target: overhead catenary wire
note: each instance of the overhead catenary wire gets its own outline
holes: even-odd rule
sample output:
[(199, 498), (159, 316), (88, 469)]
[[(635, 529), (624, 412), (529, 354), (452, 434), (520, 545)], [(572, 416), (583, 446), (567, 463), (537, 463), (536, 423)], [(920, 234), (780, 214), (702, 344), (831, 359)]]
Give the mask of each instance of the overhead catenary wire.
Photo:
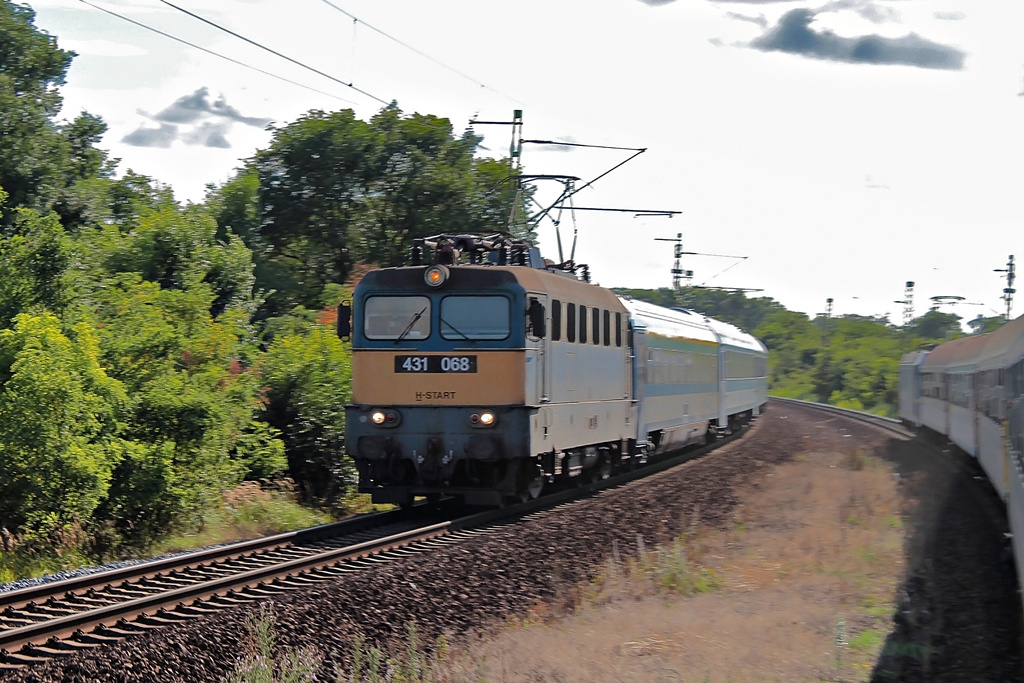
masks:
[(347, 83), (341, 79), (326, 73), (244, 36), (218, 24), (204, 17), (172, 3), (167, 0), (159, 0), (164, 4), (213, 27), (294, 64), (342, 85), (349, 88), (386, 106), (390, 103), (356, 86), (352, 82)]
[(225, 55), (201, 46), (111, 10), (92, 3), (86, 0), (79, 1), (93, 8), (152, 32), (219, 58), (243, 67), (310, 91), (335, 99), (348, 104), (355, 104), (354, 102), (333, 94), (315, 88), (245, 63)]
[(413, 46), (357, 17), (329, 0), (320, 0), (326, 5), (352, 19), (354, 24), (361, 24), (390, 40), (443, 68), (483, 88), (502, 96), (511, 101), (522, 104), (515, 99), (490, 87), (478, 80), (450, 66)]

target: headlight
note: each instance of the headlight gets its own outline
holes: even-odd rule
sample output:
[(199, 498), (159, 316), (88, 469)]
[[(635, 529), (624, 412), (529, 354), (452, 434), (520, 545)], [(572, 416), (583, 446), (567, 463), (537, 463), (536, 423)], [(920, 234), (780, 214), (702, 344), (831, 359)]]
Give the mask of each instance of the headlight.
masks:
[(384, 427), (390, 427), (397, 426), (400, 421), (400, 417), (397, 411), (389, 409), (377, 409), (370, 412), (370, 420), (373, 424)]
[(445, 283), (449, 276), (449, 270), (445, 266), (439, 265), (433, 265), (424, 271), (424, 279), (425, 283), (432, 287), (438, 287)]
[(482, 411), (476, 412), (470, 415), (470, 422), (473, 426), (482, 427), (490, 427), (496, 425), (496, 416), (493, 411), (483, 410)]

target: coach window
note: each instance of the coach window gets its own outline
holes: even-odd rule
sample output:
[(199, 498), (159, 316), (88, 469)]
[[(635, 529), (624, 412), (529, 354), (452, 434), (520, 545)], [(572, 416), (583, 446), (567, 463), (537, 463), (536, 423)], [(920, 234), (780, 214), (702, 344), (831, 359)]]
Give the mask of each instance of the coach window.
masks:
[(576, 338), (576, 305), (573, 303), (566, 303), (566, 337), (568, 342), (574, 342)]
[(561, 320), (562, 316), (561, 312), (562, 306), (560, 301), (556, 299), (552, 299), (551, 320), (551, 341), (559, 341), (561, 338)]
[(365, 301), (363, 329), (366, 338), (372, 340), (421, 340), (429, 337), (431, 314), (430, 301), (427, 297), (417, 296), (371, 296)]
[(505, 340), (510, 334), (510, 307), (509, 300), (501, 296), (448, 296), (441, 300), (439, 322), (441, 336), (448, 340)]
[(587, 310), (586, 306), (580, 305), (579, 308), (579, 335), (578, 339), (581, 344), (586, 343), (587, 339)]
[(601, 336), (601, 327), (600, 323), (601, 317), (601, 311), (597, 308), (593, 308), (592, 311), (591, 325), (592, 339), (594, 345), (599, 345)]

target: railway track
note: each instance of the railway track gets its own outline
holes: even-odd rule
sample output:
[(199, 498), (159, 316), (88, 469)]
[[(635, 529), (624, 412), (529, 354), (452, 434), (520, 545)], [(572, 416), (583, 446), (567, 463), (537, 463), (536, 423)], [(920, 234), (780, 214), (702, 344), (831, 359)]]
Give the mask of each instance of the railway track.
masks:
[(437, 510), (414, 509), (370, 515), (300, 531), (281, 534), (14, 591), (0, 593), (0, 671), (19, 668), (83, 649), (118, 640), (136, 633), (200, 616), (219, 609), (305, 587), (380, 560), (404, 548), (453, 535), (460, 527)]
[(518, 519), (666, 469), (704, 455), (740, 436), (742, 430), (710, 445), (660, 457), (639, 469), (555, 492), (532, 501), (496, 510), (461, 515), (457, 508), (417, 506), (273, 536), (23, 589), (0, 593), (0, 672), (20, 669), (91, 648), (251, 602), (270, 599), (286, 591), (305, 589), (348, 572), (361, 571), (393, 559), (420, 553), (492, 530)]
[(821, 403), (771, 396), (770, 403), (786, 404), (806, 406), (822, 413), (840, 416), (877, 427), (901, 437), (912, 438), (916, 436), (915, 432), (907, 428), (900, 420), (849, 409), (843, 408)]

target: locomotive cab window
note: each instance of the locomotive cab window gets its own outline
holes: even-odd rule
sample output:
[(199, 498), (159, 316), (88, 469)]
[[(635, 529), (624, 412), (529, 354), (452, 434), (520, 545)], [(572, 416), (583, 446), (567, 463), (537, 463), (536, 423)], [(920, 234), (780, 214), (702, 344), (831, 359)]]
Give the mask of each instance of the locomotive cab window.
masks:
[(579, 305), (579, 332), (578, 339), (580, 343), (587, 343), (587, 306)]
[(422, 340), (430, 336), (431, 302), (427, 297), (417, 296), (370, 296), (365, 301), (363, 331), (367, 339), (376, 340)]
[(556, 299), (552, 299), (551, 316), (551, 341), (558, 341), (561, 339), (562, 317), (562, 305), (560, 301)]
[(469, 296), (449, 296), (442, 299), (440, 306), (439, 324), (441, 335), (446, 340), (504, 340), (510, 335), (510, 301), (503, 296)]

